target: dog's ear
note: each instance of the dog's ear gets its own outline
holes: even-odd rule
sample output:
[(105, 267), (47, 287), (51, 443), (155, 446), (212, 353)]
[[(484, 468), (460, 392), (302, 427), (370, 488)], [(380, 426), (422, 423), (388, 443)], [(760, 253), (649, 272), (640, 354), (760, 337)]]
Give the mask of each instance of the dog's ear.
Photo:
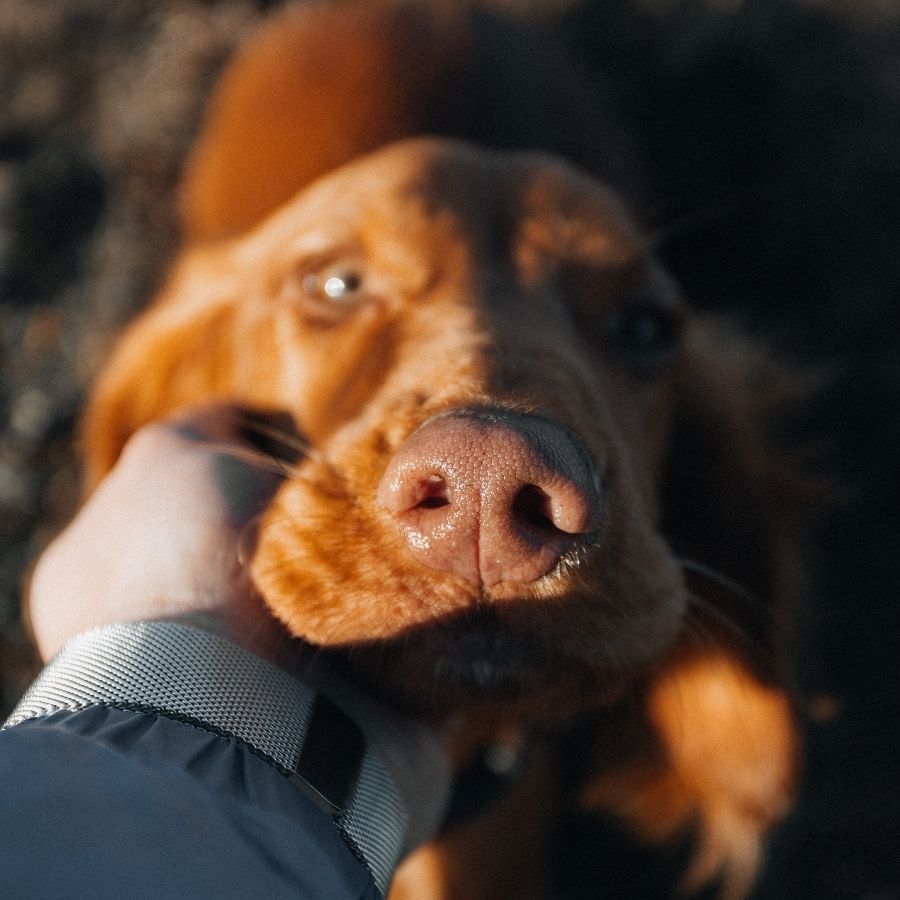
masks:
[(316, 178), (380, 146), (417, 133), (439, 83), (467, 55), (468, 19), (462, 4), (378, 3), (352, 0), (336, 15), (332, 5), (301, 5), (272, 18), (233, 58), (218, 84), (187, 167), (182, 187), (182, 216), (187, 242), (195, 243), (236, 235), (255, 225)]
[(808, 531), (821, 489), (805, 472), (800, 453), (786, 450), (783, 431), (789, 411), (796, 408), (815, 383), (815, 377), (788, 370), (728, 324), (713, 317), (699, 317), (690, 325), (671, 442), (662, 485), (662, 531), (677, 554), (723, 575), (754, 596), (781, 609), (801, 587), (802, 535)]
[[(227, 396), (227, 391), (215, 389), (213, 369), (186, 363), (194, 354), (177, 352), (174, 348), (184, 346), (185, 342), (202, 343), (202, 336), (215, 334), (221, 325), (215, 322), (219, 311), (212, 312), (208, 325), (201, 321), (192, 323), (191, 328), (181, 328), (153, 309), (137, 320), (116, 348), (111, 361), (107, 364), (94, 388), (82, 422), (80, 438), (85, 466), (85, 489), (91, 491), (115, 463), (128, 439), (143, 425), (165, 417), (184, 407)], [(197, 345), (196, 352), (204, 355), (211, 348)]]
[[(232, 302), (227, 277), (217, 276), (216, 250), (191, 252), (181, 259), (156, 303), (137, 318), (117, 343), (92, 390), (82, 423), (80, 438), (85, 466), (85, 486), (90, 491), (113, 466), (128, 439), (144, 424), (166, 417), (183, 408), (223, 399), (234, 400), (244, 399), (234, 383), (237, 364), (248, 341), (239, 339), (236, 305)], [(266, 390), (265, 378), (254, 371), (247, 381)]]

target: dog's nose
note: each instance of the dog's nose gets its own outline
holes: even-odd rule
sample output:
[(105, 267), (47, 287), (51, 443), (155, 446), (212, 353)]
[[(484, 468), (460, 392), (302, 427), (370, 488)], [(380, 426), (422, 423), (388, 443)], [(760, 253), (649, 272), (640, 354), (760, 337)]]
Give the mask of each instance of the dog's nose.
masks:
[(536, 417), (489, 410), (469, 410), (435, 416), (413, 433), (390, 460), (378, 488), (377, 501), (402, 530), (413, 555), (432, 569), (453, 573), (489, 587), (511, 582), (530, 583), (549, 573), (580, 536), (599, 527), (601, 498), (599, 479), (585, 449), (575, 437), (559, 425)]

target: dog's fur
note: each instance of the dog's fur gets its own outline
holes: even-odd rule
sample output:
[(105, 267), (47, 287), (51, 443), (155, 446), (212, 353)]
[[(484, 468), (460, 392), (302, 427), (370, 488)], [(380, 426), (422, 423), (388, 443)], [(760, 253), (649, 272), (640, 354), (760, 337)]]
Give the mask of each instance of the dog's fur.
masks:
[[(364, 4), (306, 9), (281, 15), (231, 63), (213, 103), (183, 184), (185, 247), (158, 301), (127, 333), (95, 389), (84, 432), (89, 483), (100, 480), (136, 428), (176, 410), (222, 398), (261, 410), (288, 411), (309, 450), (295, 464), (262, 523), (251, 574), (264, 599), (292, 632), (315, 644), (345, 651), (351, 666), (393, 701), (431, 717), (455, 716), (461, 761), (500, 738), (530, 744), (524, 776), (497, 805), (413, 856), (399, 872), (392, 897), (548, 896), (553, 823), (571, 806), (611, 814), (653, 844), (695, 833), (696, 851), (683, 883), (691, 890), (718, 878), (728, 896), (744, 896), (753, 880), (764, 835), (790, 805), (797, 768), (798, 745), (783, 656), (787, 612), (798, 585), (797, 539), (806, 504), (807, 484), (788, 459), (768, 447), (771, 418), (795, 393), (790, 378), (722, 324), (690, 313), (621, 203), (600, 181), (615, 154), (595, 115), (600, 101), (580, 72), (518, 26), (435, 6)], [(392, 456), (424, 421), (448, 410), (486, 406), (553, 419), (580, 438), (602, 478), (604, 519), (597, 532), (539, 581), (474, 591), (465, 579), (421, 566), (375, 501), (377, 485)], [(458, 627), (474, 620), (490, 633), (495, 659), (478, 659), (478, 678), (456, 656)], [(353, 272), (360, 284), (348, 303), (336, 304), (315, 287), (332, 271)], [(626, 324), (635, 311), (657, 329), (657, 343), (636, 346)], [(564, 744), (569, 772), (559, 776)]]

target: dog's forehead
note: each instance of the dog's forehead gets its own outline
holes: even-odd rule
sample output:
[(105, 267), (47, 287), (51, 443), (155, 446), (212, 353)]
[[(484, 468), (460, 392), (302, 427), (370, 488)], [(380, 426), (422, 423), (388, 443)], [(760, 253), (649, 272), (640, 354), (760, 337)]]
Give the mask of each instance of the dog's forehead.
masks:
[(620, 265), (644, 256), (644, 240), (615, 195), (600, 182), (555, 157), (532, 153), (496, 151), (461, 141), (437, 138), (421, 138), (395, 143), (332, 172), (303, 192), (291, 205), (284, 219), (288, 227), (325, 227), (334, 235), (376, 225), (383, 231), (410, 234), (452, 220), (460, 231), (472, 237), (490, 230), (493, 239), (505, 242), (524, 241), (540, 250), (590, 258)]

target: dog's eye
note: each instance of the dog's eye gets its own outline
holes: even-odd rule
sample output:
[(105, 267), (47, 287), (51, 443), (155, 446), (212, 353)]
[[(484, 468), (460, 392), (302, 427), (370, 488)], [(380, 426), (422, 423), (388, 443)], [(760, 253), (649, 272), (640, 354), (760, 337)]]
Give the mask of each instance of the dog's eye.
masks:
[(363, 280), (359, 272), (351, 267), (345, 266), (334, 266), (318, 272), (310, 273), (304, 276), (302, 283), (304, 293), (313, 298), (339, 307), (344, 306), (352, 306), (359, 301), (363, 293)]
[(337, 325), (351, 317), (371, 296), (371, 290), (364, 277), (363, 264), (352, 260), (312, 265), (307, 264), (290, 272), (283, 278), (280, 289), (281, 298), (294, 303), (308, 322), (324, 326)]
[(615, 352), (624, 363), (641, 375), (653, 375), (669, 361), (676, 348), (681, 328), (681, 317), (677, 309), (663, 305), (652, 298), (637, 296), (610, 319), (608, 335)]

